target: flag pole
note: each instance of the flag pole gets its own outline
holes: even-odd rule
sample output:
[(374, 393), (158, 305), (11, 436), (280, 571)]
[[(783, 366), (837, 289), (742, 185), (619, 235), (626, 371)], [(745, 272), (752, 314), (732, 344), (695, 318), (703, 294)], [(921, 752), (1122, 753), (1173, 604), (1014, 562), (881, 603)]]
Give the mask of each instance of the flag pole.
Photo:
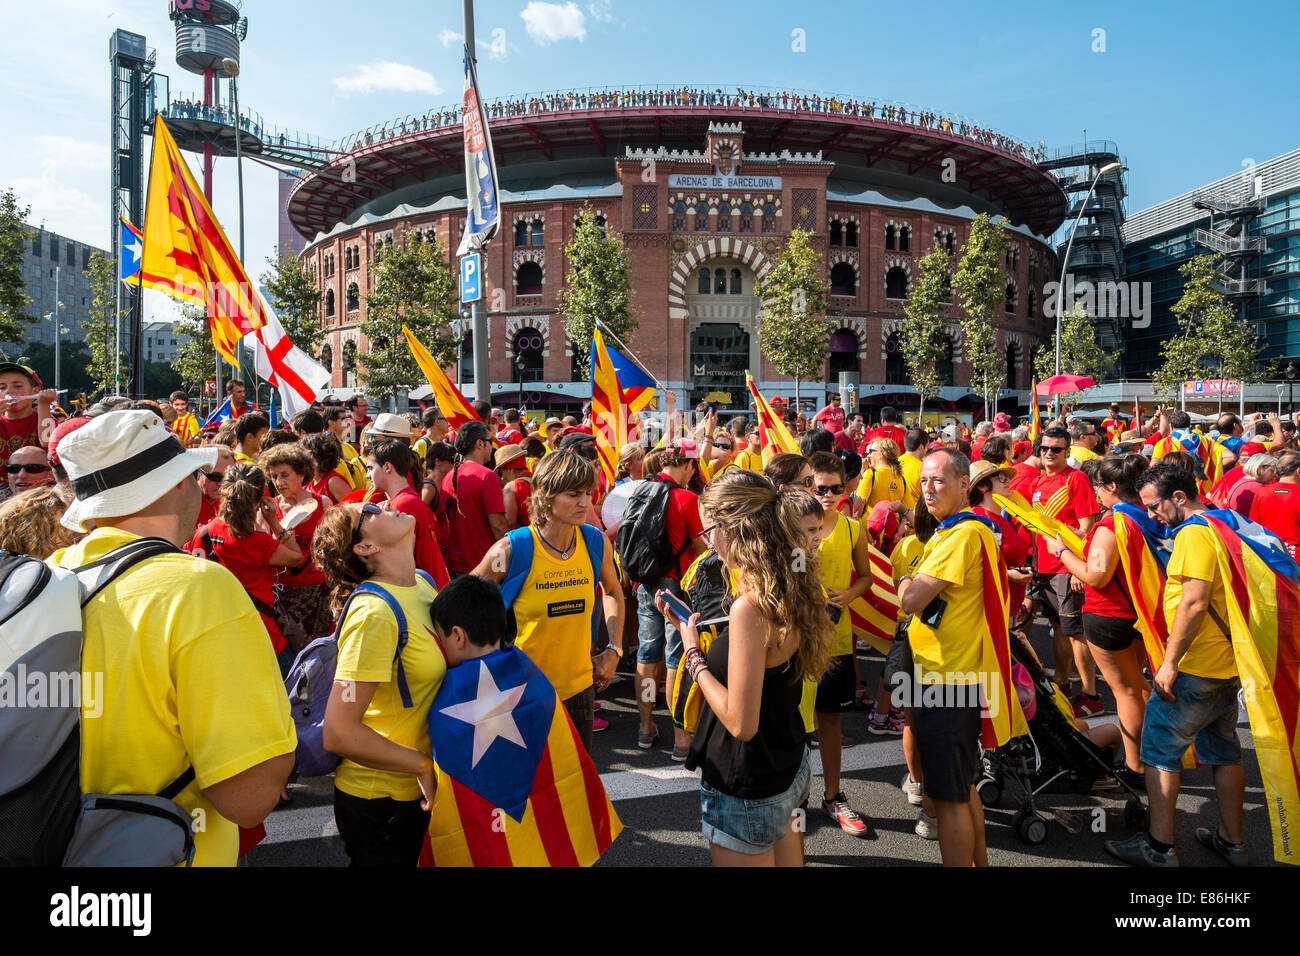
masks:
[(114, 395), (120, 395), (121, 371), (120, 365), (121, 333), (122, 289), (123, 283), (121, 274), (123, 251), (121, 237), (122, 227), (119, 220), (117, 227), (118, 239), (118, 257), (116, 265), (116, 279), (115, 344), (115, 372)]
[(659, 389), (667, 392), (668, 390), (658, 379), (655, 375), (651, 372), (640, 362), (632, 351), (607, 325), (597, 318), (595, 322), (596, 326), (609, 335), (635, 365), (654, 381)]

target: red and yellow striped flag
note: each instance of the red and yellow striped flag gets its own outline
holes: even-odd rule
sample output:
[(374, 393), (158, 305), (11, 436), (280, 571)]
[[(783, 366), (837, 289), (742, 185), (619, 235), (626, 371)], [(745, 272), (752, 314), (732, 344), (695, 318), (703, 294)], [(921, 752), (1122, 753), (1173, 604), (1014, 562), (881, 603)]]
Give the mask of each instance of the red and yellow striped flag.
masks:
[(800, 453), (800, 445), (784, 424), (780, 416), (776, 415), (767, 401), (761, 394), (749, 373), (746, 372), (746, 384), (753, 398), (758, 422), (762, 458), (765, 463), (778, 453)]
[(628, 422), (629, 414), (616, 371), (604, 344), (601, 332), (597, 328), (593, 333), (591, 352), (591, 376), (592, 390), (591, 415), (597, 453), (609, 487), (614, 485), (619, 454), (623, 445), (628, 442)]
[(855, 639), (862, 639), (880, 653), (887, 654), (893, 641), (895, 628), (901, 609), (901, 605), (892, 576), (892, 566), (888, 557), (873, 546), (869, 544), (872, 569), (872, 585), (869, 591), (848, 605)]
[(235, 348), (243, 336), (267, 324), (257, 287), (250, 280), (203, 193), (186, 164), (161, 115), (155, 117), (154, 140), (143, 234), (141, 284), (168, 293), (179, 300), (206, 307), (214, 346), (226, 360), (237, 367)]
[(457, 430), (469, 422), (482, 422), (480, 417), (455, 385), (450, 380), (426, 348), (404, 324), (402, 330), (412, 354), (429, 383), (439, 410), (447, 420), (453, 430)]
[(1032, 443), (1036, 440), (1041, 431), (1041, 419), (1037, 391), (1037, 383), (1036, 378), (1031, 380), (1031, 414), (1028, 435), (1028, 440)]

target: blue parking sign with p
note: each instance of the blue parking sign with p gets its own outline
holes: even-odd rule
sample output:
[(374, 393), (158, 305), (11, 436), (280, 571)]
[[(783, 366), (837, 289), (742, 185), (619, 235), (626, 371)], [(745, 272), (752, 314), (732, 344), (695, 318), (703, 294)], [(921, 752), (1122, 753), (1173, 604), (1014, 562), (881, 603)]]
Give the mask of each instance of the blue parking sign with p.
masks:
[(460, 290), (462, 303), (469, 303), (477, 301), (482, 297), (481, 270), (481, 254), (474, 253), (461, 258)]

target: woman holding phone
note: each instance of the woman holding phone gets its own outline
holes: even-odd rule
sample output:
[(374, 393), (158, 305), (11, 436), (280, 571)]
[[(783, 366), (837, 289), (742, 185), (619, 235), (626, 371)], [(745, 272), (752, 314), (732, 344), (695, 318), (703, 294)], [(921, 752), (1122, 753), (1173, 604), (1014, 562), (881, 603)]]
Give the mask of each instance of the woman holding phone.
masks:
[[(732, 469), (708, 485), (700, 501), (706, 527), (704, 535), (723, 563), (738, 579), (737, 596), (730, 600), (728, 627), (711, 643), (707, 656), (699, 650), (698, 613), (684, 620), (664, 602), (665, 590), (657, 594), (657, 608), (677, 621), (686, 650), (683, 660), (705, 701), (686, 761), (687, 769), (701, 768), (702, 827), (715, 866), (799, 866), (803, 864), (802, 828), (795, 828), (792, 814), (809, 796), (811, 773), (800, 706), (804, 679), (819, 680), (829, 667), (834, 628), (825, 611), (816, 553), (808, 553), (801, 523), (788, 503), (766, 479), (744, 469)], [(805, 556), (805, 564), (790, 560), (795, 553)]]

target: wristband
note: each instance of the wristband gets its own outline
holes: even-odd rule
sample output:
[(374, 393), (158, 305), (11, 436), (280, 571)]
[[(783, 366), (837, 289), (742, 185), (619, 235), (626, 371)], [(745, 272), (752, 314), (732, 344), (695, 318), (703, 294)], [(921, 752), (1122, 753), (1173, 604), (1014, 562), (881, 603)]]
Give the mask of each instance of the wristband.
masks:
[(623, 657), (623, 653), (622, 649), (617, 647), (611, 643), (604, 650), (611, 650), (615, 652), (616, 656), (620, 659)]
[(1063, 548), (1052, 553), (1054, 558), (1054, 559), (1059, 561), (1061, 557), (1067, 549)]

